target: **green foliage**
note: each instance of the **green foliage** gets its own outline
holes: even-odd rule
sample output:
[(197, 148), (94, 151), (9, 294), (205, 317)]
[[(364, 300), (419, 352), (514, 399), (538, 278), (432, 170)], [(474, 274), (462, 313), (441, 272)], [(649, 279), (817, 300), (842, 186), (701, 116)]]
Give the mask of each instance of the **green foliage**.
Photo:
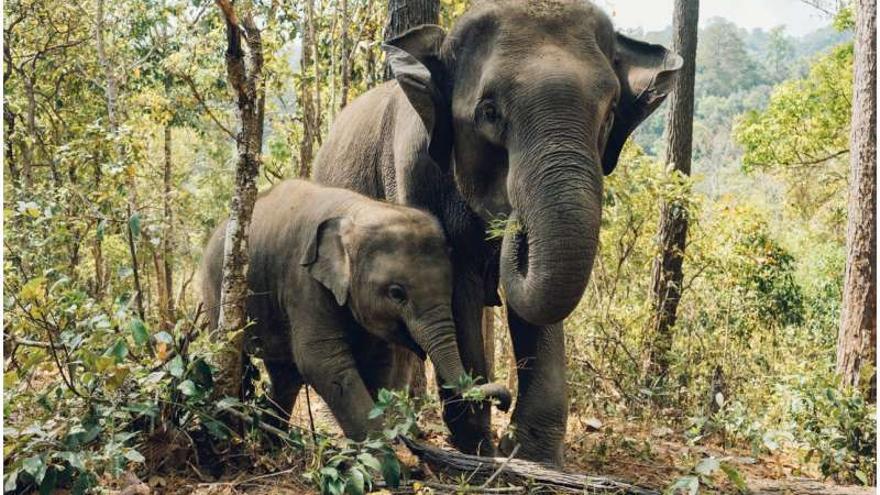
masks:
[(816, 457), (822, 474), (842, 483), (853, 483), (874, 487), (876, 468), (876, 405), (866, 403), (858, 391), (850, 390), (840, 391), (834, 383), (811, 384), (802, 381), (791, 387), (794, 399), (791, 405), (791, 413), (807, 451), (806, 461)]

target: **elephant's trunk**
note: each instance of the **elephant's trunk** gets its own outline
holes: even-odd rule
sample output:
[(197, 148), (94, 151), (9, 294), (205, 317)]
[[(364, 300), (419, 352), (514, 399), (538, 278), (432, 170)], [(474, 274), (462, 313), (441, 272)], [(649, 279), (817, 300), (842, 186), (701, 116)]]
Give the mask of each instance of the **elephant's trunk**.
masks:
[(441, 318), (427, 318), (425, 314), (417, 320), (413, 325), (409, 325), (414, 340), (425, 352), (432, 361), (439, 376), (443, 383), (452, 385), (457, 384), (459, 380), (465, 373), (460, 356), (456, 336), (455, 327), (450, 315), (452, 310), (439, 308), (430, 312), (435, 313), (444, 313)]
[(500, 274), (509, 306), (522, 318), (535, 325), (545, 325), (559, 322), (570, 314), (579, 302), (586, 287), (597, 250), (601, 218), (602, 178), (598, 159), (590, 151), (559, 143), (583, 142), (583, 138), (571, 141), (558, 134), (544, 138), (543, 145), (527, 146), (524, 152), (511, 154), (510, 200), (513, 208), (512, 219), (502, 243)]
[[(459, 352), (454, 323), (451, 318), (451, 309), (447, 306), (441, 306), (433, 309), (428, 313), (443, 316), (432, 318), (428, 315), (422, 315), (414, 324), (410, 326), (413, 338), (432, 361), (442, 383), (446, 385), (455, 387), (466, 373)], [(477, 386), (486, 399), (497, 399), (497, 407), (503, 411), (507, 411), (511, 402), (511, 395), (507, 388), (500, 384), (490, 383)]]

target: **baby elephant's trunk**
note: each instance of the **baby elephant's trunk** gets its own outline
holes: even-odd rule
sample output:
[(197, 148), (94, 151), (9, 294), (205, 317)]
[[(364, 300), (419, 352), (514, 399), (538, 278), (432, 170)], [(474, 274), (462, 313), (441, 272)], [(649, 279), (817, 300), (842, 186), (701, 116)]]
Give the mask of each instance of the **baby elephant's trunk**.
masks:
[[(443, 315), (434, 319), (421, 318), (424, 323), (420, 322), (410, 327), (415, 341), (425, 352), (431, 360), (443, 385), (450, 387), (458, 388), (462, 383), (462, 379), (466, 374), (459, 352), (454, 323), (451, 318), (451, 309), (436, 308), (432, 313)], [(493, 401), (500, 410), (507, 411), (511, 403), (511, 395), (508, 389), (500, 384), (490, 383), (477, 386), (476, 388), (486, 400)], [(456, 390), (461, 393), (466, 390)]]

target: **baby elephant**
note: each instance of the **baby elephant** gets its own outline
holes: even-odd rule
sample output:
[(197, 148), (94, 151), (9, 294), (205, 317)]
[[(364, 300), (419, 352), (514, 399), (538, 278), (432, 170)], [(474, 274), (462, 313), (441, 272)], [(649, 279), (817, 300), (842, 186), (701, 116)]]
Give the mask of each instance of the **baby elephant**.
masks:
[[(382, 424), (367, 418), (379, 388), (399, 388), (408, 383), (407, 349), (432, 360), (442, 383), (455, 386), (465, 373), (459, 353), (451, 307), (451, 268), (444, 236), (438, 221), (419, 210), (376, 201), (347, 190), (319, 186), (306, 181), (288, 180), (263, 193), (256, 202), (249, 234), (248, 317), (256, 322), (249, 328), (271, 377), (271, 397), (286, 419), (303, 382), (312, 385), (328, 405), (348, 438), (360, 440)], [(202, 270), (204, 308), (209, 308), (212, 328), (216, 327), (219, 309), (225, 222), (215, 232), (206, 248)], [(495, 383), (480, 386), (486, 399), (495, 399), (499, 408), (506, 411), (511, 401), (509, 390)]]

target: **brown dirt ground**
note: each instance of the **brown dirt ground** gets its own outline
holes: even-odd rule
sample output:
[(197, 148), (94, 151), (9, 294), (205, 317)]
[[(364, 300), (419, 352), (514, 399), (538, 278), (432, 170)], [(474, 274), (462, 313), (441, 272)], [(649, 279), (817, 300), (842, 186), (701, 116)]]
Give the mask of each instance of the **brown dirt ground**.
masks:
[[(871, 488), (839, 487), (829, 482), (823, 482), (813, 466), (804, 467), (798, 459), (782, 454), (752, 458), (750, 452), (740, 449), (725, 449), (718, 445), (686, 445), (681, 433), (644, 422), (626, 422), (608, 419), (598, 426), (594, 419), (571, 414), (567, 438), (566, 471), (612, 477), (642, 486), (661, 490), (688, 473), (703, 457), (712, 456), (722, 458), (737, 469), (754, 491), (762, 493), (841, 493), (864, 495), (875, 492)], [(125, 495), (176, 494), (221, 495), (315, 494), (301, 475), (304, 469), (301, 460), (252, 455), (246, 457), (246, 464), (227, 469), (227, 473), (219, 480), (210, 479), (189, 461), (175, 459), (168, 473), (141, 481), (130, 475), (127, 479), (106, 481), (118, 488), (110, 492)], [(318, 430), (339, 432), (328, 410), (315, 394), (311, 394), (314, 416)], [(439, 417), (427, 418), (426, 437), (432, 444), (446, 446)], [(305, 397), (301, 395), (294, 412), (294, 422), (301, 425), (309, 425)], [(721, 473), (714, 478), (716, 487), (703, 492), (737, 493), (733, 486)], [(402, 447), (397, 450), (404, 463), (413, 470), (418, 466), (418, 460)], [(508, 420), (506, 415), (496, 413), (494, 422), (498, 433), (503, 432)], [(418, 493), (440, 493), (436, 490)]]

